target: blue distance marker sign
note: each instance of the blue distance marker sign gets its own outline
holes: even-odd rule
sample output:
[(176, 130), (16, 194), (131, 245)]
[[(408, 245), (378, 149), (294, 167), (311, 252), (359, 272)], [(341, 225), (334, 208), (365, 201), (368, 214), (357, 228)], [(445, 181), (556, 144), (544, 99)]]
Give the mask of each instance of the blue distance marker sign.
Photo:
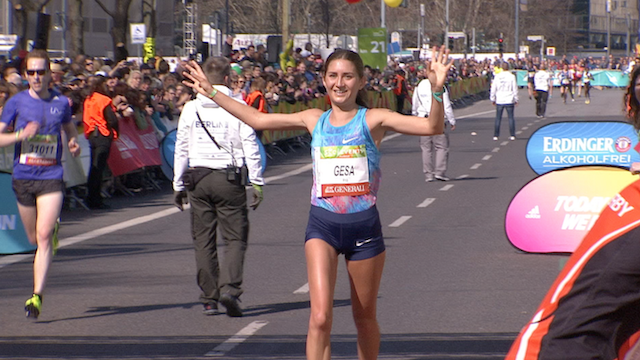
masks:
[(545, 125), (534, 132), (527, 143), (526, 156), (531, 169), (539, 175), (561, 168), (588, 165), (609, 165), (627, 168), (634, 162), (640, 161), (640, 154), (633, 149), (638, 143), (638, 135), (632, 125), (624, 122), (609, 121), (605, 122), (561, 122)]

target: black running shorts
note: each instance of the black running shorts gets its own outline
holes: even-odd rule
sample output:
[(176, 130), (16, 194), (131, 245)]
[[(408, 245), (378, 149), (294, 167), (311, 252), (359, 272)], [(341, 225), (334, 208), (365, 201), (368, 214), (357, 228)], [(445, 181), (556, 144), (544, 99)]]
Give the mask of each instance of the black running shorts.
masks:
[(12, 179), (12, 187), (18, 203), (24, 206), (28, 206), (32, 207), (36, 206), (36, 200), (39, 196), (50, 193), (59, 192), (64, 192), (65, 188), (63, 180), (28, 180)]
[(309, 215), (309, 219), (304, 241), (314, 238), (318, 238), (323, 240), (335, 248), (338, 253), (344, 253), (347, 260), (362, 260), (372, 258), (383, 252), (385, 250), (379, 214), (375, 206), (360, 212), (348, 214), (342, 214), (334, 213), (325, 209), (312, 205)]

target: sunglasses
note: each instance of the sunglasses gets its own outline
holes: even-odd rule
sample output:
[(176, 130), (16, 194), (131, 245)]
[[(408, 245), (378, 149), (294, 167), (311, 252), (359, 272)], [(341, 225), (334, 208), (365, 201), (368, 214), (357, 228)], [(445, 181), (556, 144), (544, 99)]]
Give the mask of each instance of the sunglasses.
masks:
[(85, 66), (93, 65), (93, 62), (89, 62), (91, 63), (85, 63)]
[(32, 76), (33, 76), (37, 73), (38, 75), (43, 76), (46, 74), (47, 70), (45, 69), (41, 69), (31, 70), (27, 69), (26, 71), (27, 75)]

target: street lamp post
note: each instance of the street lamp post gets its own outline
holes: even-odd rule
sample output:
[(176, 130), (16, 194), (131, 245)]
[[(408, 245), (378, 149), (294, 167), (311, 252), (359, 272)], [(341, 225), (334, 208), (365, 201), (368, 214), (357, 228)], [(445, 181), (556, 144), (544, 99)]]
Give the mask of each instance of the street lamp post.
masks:
[(626, 26), (627, 30), (626, 37), (626, 56), (629, 57), (630, 55), (630, 36), (631, 28), (630, 30), (631, 24), (631, 16), (628, 12), (626, 15)]
[(424, 41), (424, 26), (425, 10), (425, 6), (422, 2), (420, 5), (420, 11), (421, 21), (418, 33), (418, 48), (421, 49)]
[(448, 45), (449, 37), (449, 0), (446, 0), (445, 3), (445, 28), (444, 45), (446, 46)]
[(514, 42), (515, 52), (515, 56), (517, 57), (519, 53), (519, 14), (520, 0), (515, 0), (515, 35)]
[(611, 49), (611, 0), (607, 0), (606, 2), (607, 22), (607, 60), (609, 56)]

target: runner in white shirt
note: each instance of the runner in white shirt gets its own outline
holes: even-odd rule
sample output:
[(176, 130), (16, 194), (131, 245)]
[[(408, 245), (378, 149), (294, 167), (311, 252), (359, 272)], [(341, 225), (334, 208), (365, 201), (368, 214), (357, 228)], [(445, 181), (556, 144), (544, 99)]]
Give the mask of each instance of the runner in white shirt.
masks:
[(549, 97), (552, 93), (553, 89), (550, 76), (548, 72), (545, 64), (541, 64), (540, 69), (536, 73), (534, 77), (534, 86), (536, 101), (536, 114), (538, 118), (544, 118), (546, 113), (546, 109), (547, 103)]

